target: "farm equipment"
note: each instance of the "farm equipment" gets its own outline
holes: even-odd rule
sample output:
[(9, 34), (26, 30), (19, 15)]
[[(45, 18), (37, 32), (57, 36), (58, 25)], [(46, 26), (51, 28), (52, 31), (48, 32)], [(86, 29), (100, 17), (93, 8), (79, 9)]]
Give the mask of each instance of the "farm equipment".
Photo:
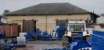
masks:
[(90, 43), (88, 42), (91, 36), (91, 33), (88, 32), (86, 28), (86, 24), (85, 21), (69, 21), (67, 26), (67, 30), (65, 34), (64, 35), (63, 40), (63, 44), (64, 48), (68, 48), (68, 50), (70, 49), (71, 50), (92, 50)]

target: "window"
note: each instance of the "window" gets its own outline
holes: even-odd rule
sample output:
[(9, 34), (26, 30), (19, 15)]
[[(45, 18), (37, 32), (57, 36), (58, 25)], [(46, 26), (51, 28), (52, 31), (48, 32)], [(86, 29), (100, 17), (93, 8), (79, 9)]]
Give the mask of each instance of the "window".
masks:
[(79, 32), (84, 31), (84, 24), (82, 23), (70, 23), (69, 26), (69, 30), (67, 31), (75, 32)]
[(56, 25), (61, 26), (66, 26), (68, 24), (68, 20), (56, 20)]

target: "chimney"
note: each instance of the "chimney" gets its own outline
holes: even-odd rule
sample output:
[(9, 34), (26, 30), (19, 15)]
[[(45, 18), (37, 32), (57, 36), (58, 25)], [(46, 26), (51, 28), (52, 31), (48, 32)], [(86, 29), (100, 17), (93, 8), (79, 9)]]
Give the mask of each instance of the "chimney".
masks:
[(3, 12), (4, 15), (10, 12), (9, 10), (4, 10), (4, 14)]
[(100, 15), (104, 17), (104, 13), (103, 13)]

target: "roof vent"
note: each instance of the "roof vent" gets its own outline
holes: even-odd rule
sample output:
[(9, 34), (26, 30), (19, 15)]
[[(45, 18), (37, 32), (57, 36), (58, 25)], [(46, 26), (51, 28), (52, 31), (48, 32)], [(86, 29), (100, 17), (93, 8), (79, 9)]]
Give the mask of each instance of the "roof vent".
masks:
[(4, 14), (6, 14), (10, 12), (9, 10), (4, 10)]

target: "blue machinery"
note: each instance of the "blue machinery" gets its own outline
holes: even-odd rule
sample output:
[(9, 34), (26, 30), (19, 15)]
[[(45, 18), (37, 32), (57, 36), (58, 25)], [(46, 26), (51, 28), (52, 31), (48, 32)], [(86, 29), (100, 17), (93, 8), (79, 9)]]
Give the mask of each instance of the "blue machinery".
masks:
[[(92, 50), (91, 43), (90, 45), (88, 41), (90, 40), (91, 36), (92, 33), (89, 33), (86, 29), (86, 23), (83, 21), (69, 21), (68, 23), (67, 30), (67, 34), (66, 32), (64, 36), (65, 38), (63, 39), (67, 38), (65, 43), (64, 41), (65, 44), (67, 41), (69, 46), (66, 45), (66, 48), (70, 48), (70, 50)], [(69, 40), (67, 40), (67, 39), (68, 39)]]

